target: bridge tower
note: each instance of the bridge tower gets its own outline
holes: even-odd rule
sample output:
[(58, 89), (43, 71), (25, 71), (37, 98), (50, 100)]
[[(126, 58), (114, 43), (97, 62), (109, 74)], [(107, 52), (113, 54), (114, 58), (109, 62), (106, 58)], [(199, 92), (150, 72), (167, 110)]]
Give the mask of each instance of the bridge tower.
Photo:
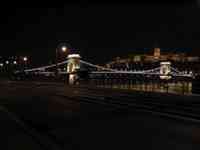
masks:
[(79, 54), (69, 54), (67, 58), (68, 58), (67, 71), (67, 72), (69, 75), (69, 84), (74, 84), (75, 81), (78, 77), (77, 72), (78, 69), (80, 69), (80, 58), (81, 58)]
[(160, 79), (171, 79), (171, 74), (170, 76), (171, 70), (171, 62), (161, 62), (160, 65)]

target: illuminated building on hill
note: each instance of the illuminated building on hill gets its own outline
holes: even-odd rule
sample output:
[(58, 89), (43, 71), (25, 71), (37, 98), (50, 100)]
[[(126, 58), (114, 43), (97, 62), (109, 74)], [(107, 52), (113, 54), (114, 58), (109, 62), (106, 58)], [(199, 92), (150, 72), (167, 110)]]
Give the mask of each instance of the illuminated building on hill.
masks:
[(122, 58), (118, 57), (114, 58), (113, 61), (109, 62), (105, 65), (106, 67), (121, 70), (140, 70), (151, 69), (159, 66), (160, 62), (171, 62), (172, 66), (179, 69), (181, 71), (187, 71), (200, 72), (200, 68), (199, 64), (200, 60), (200, 57), (196, 56), (193, 56), (186, 53), (180, 52), (177, 51), (173, 53), (168, 51), (161, 51), (161, 49), (159, 48), (152, 48), (153, 52), (150, 54), (130, 54), (126, 57)]
[(196, 56), (189, 56), (185, 53), (175, 53), (165, 52), (161, 52), (160, 48), (154, 48), (153, 50), (153, 54), (129, 54), (128, 57), (124, 58), (117, 57), (112, 61), (107, 64), (111, 64), (118, 63), (133, 62), (141, 62), (148, 63), (164, 61), (181, 62), (198, 62), (200, 61), (200, 57)]

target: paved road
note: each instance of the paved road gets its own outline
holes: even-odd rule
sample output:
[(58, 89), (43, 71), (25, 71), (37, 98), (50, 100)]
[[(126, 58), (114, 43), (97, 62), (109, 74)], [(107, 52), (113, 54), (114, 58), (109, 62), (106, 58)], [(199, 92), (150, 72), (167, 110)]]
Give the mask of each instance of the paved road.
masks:
[[(144, 101), (145, 97), (151, 96), (157, 102), (161, 101), (162, 94), (157, 95), (148, 93), (149, 94), (131, 92), (118, 90), (114, 90), (92, 89), (84, 87), (69, 87), (61, 83), (55, 84), (34, 82), (30, 83), (24, 82), (14, 82), (6, 81), (0, 83), (0, 103), (1, 109), (0, 114), (2, 122), (0, 126), (1, 135), (4, 139), (2, 142), (7, 149), (31, 149), (40, 149), (36, 147), (47, 149), (112, 149), (116, 148), (125, 149), (179, 149), (183, 150), (188, 149), (200, 149), (200, 124), (197, 122), (193, 122), (182, 119), (171, 118), (148, 112), (135, 110), (134, 108), (124, 109), (101, 103), (92, 103), (86, 100), (105, 100), (106, 96), (117, 98), (117, 97), (124, 101), (127, 99), (127, 95), (134, 95), (134, 100)], [(174, 101), (179, 104), (184, 104), (186, 103), (197, 110), (199, 105), (198, 97), (180, 97), (171, 95), (163, 102), (172, 104)], [(16, 141), (20, 136), (21, 142)], [(9, 144), (6, 144), (5, 140), (9, 141)]]

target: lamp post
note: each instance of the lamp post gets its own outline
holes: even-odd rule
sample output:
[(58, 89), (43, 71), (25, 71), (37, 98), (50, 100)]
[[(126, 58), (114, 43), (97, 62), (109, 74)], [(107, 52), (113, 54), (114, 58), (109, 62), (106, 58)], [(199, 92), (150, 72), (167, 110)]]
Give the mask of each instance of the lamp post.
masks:
[(55, 72), (57, 77), (58, 73), (58, 55), (60, 51), (64, 53), (67, 52), (68, 48), (69, 48), (66, 43), (62, 43), (58, 45), (56, 49), (56, 55), (55, 53), (56, 57), (55, 59), (56, 67), (56, 72)]
[(27, 63), (28, 59), (25, 55), (25, 57), (23, 57), (23, 59), (25, 67), (24, 66), (25, 70), (27, 67)]

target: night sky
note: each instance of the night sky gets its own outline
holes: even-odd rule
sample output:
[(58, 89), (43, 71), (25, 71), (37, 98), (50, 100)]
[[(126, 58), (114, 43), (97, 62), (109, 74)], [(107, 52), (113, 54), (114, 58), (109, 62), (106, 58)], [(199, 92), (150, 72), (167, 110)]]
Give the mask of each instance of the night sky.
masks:
[[(152, 48), (157, 42), (160, 47), (167, 48), (196, 48), (192, 51), (196, 54), (199, 54), (198, 49), (200, 46), (200, 11), (197, 5), (193, 5), (187, 4), (183, 5), (163, 4), (149, 4), (145, 3), (125, 4), (80, 4), (74, 3), (76, 4), (64, 4), (54, 5), (54, 7), (33, 7), (32, 5), (24, 7), (19, 5), (11, 9), (1, 9), (0, 32), (0, 42), (1, 46), (0, 55), (26, 55), (31, 56), (34, 61), (40, 63), (40, 62), (44, 63), (53, 58), (55, 54), (55, 49), (58, 42), (67, 40), (73, 48), (79, 48), (84, 59), (97, 63), (102, 63), (116, 56), (126, 55), (131, 52), (135, 52), (137, 48)], [(8, 4), (5, 8), (9, 8)]]

